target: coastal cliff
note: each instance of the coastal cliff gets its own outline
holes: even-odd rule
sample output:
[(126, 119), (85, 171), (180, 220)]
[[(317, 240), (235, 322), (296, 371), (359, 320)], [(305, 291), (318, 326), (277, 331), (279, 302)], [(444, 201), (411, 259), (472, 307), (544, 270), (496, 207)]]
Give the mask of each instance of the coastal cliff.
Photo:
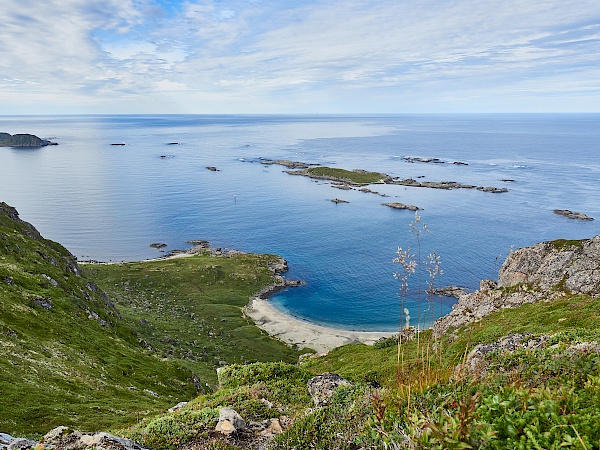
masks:
[(587, 294), (598, 297), (600, 290), (600, 235), (587, 240), (558, 240), (541, 243), (514, 251), (507, 258), (499, 270), (497, 283), (491, 280), (483, 280), (478, 291), (459, 295), (459, 299), (449, 314), (436, 321), (433, 327), (435, 337), (439, 337), (448, 331), (478, 320), (491, 313), (506, 308), (514, 308), (524, 304), (553, 299), (575, 294)]

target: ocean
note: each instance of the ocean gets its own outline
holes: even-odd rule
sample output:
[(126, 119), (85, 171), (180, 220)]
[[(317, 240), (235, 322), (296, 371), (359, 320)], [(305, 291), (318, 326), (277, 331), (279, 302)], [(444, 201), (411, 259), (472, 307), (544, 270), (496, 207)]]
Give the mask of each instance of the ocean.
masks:
[[(186, 240), (209, 240), (213, 246), (284, 256), (289, 264), (288, 277), (305, 280), (306, 286), (287, 290), (271, 298), (277, 308), (301, 319), (343, 329), (388, 331), (397, 329), (404, 306), (410, 311), (412, 323), (427, 326), (437, 317), (450, 311), (454, 298), (430, 298), (425, 292), (429, 278), (427, 255), (436, 252), (443, 274), (434, 279), (436, 287), (455, 285), (474, 291), (482, 279), (494, 279), (509, 250), (556, 238), (581, 239), (600, 234), (600, 114), (526, 114), (466, 115), (312, 115), (308, 116), (254, 115), (0, 116), (0, 132), (34, 134), (60, 144), (34, 149), (0, 148), (0, 200), (17, 208), (22, 218), (34, 224), (44, 237), (60, 242), (81, 260), (124, 261), (152, 258), (162, 255), (150, 243), (166, 243), (166, 250), (189, 248)], [(288, 175), (284, 166), (260, 164), (264, 159), (284, 159), (347, 169), (363, 169), (421, 181), (448, 181), (509, 189), (505, 194), (466, 189), (445, 190), (389, 185), (368, 186), (388, 197), (363, 192), (335, 190), (329, 182)], [(398, 246), (421, 255), (419, 266), (408, 282), (409, 289), (404, 297), (394, 273), (403, 269), (393, 262)], [(426, 224), (428, 232), (416, 236), (408, 225), (415, 220), (415, 212), (382, 206), (389, 201), (419, 206), (420, 225)], [(573, 220), (553, 213), (553, 209), (569, 209), (596, 218), (592, 221)], [(407, 162), (406, 157), (437, 157), (442, 163)], [(336, 197), (349, 203), (332, 203)]]

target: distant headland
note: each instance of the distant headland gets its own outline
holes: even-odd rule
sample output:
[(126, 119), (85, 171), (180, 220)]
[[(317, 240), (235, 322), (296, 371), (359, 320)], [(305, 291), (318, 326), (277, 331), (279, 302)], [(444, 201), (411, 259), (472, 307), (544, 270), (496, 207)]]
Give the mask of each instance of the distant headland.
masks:
[(30, 134), (16, 134), (12, 135), (4, 132), (0, 132), (0, 147), (18, 147), (33, 148), (46, 146), (51, 145), (59, 145), (56, 143), (48, 140), (42, 139), (34, 135)]

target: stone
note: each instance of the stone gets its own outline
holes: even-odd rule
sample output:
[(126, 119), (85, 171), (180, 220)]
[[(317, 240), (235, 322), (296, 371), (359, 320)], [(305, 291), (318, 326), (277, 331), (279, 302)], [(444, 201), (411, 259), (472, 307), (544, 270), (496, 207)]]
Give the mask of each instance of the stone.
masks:
[(269, 421), (269, 425), (263, 430), (260, 433), (261, 435), (266, 436), (273, 436), (279, 434), (281, 434), (284, 430), (279, 418), (271, 418)]
[(427, 292), (435, 295), (447, 297), (453, 297), (458, 298), (460, 295), (465, 293), (465, 288), (460, 287), (452, 285), (453, 286), (449, 286), (432, 289), (428, 289)]
[(561, 215), (568, 218), (578, 220), (593, 220), (593, 218), (584, 214), (579, 212), (575, 212), (568, 210), (555, 209), (552, 211), (556, 214)]
[(324, 374), (316, 376), (310, 379), (307, 384), (308, 390), (316, 407), (319, 407), (328, 405), (331, 397), (339, 386), (351, 386), (353, 383), (336, 374), (330, 373), (324, 373)]
[(36, 441), (30, 440), (23, 438), (16, 438), (11, 441), (7, 448), (9, 450), (25, 450), (35, 448), (35, 447), (37, 443)]
[(480, 283), (480, 291), (487, 291), (497, 289), (497, 284), (495, 281), (491, 280), (481, 280)]
[(146, 448), (134, 441), (124, 438), (118, 437), (108, 433), (97, 433), (93, 435), (85, 434), (79, 438), (79, 448), (95, 448), (98, 450), (146, 450)]
[(535, 285), (544, 290), (560, 287), (574, 293), (592, 293), (600, 291), (600, 235), (590, 239), (581, 241), (553, 241), (540, 243), (533, 246), (517, 250), (511, 253), (500, 268), (498, 282), (498, 287), (510, 287), (521, 283)]
[(501, 338), (496, 343), (486, 343), (477, 345), (467, 356), (464, 364), (457, 365), (454, 370), (454, 378), (462, 378), (467, 376), (472, 379), (480, 379), (486, 374), (489, 364), (487, 360), (489, 355), (498, 351), (507, 351), (512, 352), (519, 348), (535, 349), (544, 347), (548, 341), (548, 336), (531, 337), (531, 333), (512, 333)]
[(293, 161), (287, 160), (276, 160), (274, 161), (268, 160), (264, 161), (261, 161), (261, 164), (266, 165), (282, 165), (288, 168), (289, 169), (306, 169), (310, 167), (310, 165), (306, 163), (302, 162)]
[(219, 411), (219, 420), (216, 427), (215, 426), (215, 431), (228, 435), (245, 429), (246, 427), (246, 423), (240, 415), (234, 409), (230, 408), (221, 408)]
[(175, 412), (175, 411), (179, 410), (188, 404), (188, 402), (187, 402), (183, 401), (185, 402), (180, 402), (174, 406), (168, 409), (168, 412), (171, 413)]
[(58, 282), (57, 281), (53, 279), (49, 276), (45, 274), (42, 274), (42, 278), (43, 276), (52, 286), (56, 287), (58, 286)]
[(0, 450), (6, 450), (11, 443), (15, 440), (15, 438), (8, 434), (4, 433), (0, 433)]
[(436, 321), (433, 326), (434, 337), (438, 338), (450, 330), (474, 322), (491, 313), (506, 308), (513, 308), (526, 304), (561, 297), (565, 291), (574, 294), (600, 295), (600, 235), (590, 239), (578, 241), (570, 241), (560, 240), (541, 243), (511, 252), (500, 268), (497, 284), (490, 280), (482, 280), (479, 291), (459, 295), (458, 302), (454, 304), (450, 313)]
[(404, 204), (399, 202), (393, 202), (389, 203), (385, 203), (382, 205), (395, 209), (404, 209), (414, 211), (422, 210), (422, 208), (417, 207), (417, 206)]
[(416, 162), (427, 163), (441, 164), (445, 162), (439, 159), (440, 158), (424, 157), (412, 157), (406, 156), (402, 158), (407, 162), (414, 163)]
[(336, 188), (342, 190), (352, 190), (354, 189), (350, 186), (346, 184), (332, 184), (331, 187)]
[(46, 310), (50, 310), (54, 307), (53, 303), (48, 299), (44, 298), (40, 298), (33, 300), (33, 303), (41, 307)]
[(60, 426), (51, 430), (43, 436), (42, 441), (46, 444), (54, 444), (58, 442), (64, 435), (68, 433), (69, 428), (65, 426)]

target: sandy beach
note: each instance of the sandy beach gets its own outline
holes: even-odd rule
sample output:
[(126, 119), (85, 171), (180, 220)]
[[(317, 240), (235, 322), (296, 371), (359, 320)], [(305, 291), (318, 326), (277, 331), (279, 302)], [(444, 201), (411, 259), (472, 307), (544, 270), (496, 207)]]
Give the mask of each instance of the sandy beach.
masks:
[(359, 343), (372, 344), (382, 337), (393, 336), (395, 332), (365, 332), (336, 329), (318, 325), (307, 322), (282, 313), (272, 306), (269, 301), (254, 296), (244, 309), (244, 313), (254, 321), (257, 326), (265, 331), (270, 335), (289, 345), (296, 345), (313, 349), (319, 353), (325, 353), (335, 348), (346, 344)]
[[(326, 353), (335, 348), (343, 345), (357, 343), (372, 344), (382, 337), (388, 337), (398, 333), (392, 332), (371, 332), (344, 330), (318, 325), (284, 314), (271, 305), (268, 299), (256, 296), (251, 298), (248, 305), (243, 308), (244, 314), (253, 320), (256, 325), (273, 337), (280, 340), (288, 345), (295, 345), (312, 349), (319, 353)], [(162, 261), (175, 258), (190, 257), (202, 251), (208, 250), (212, 256), (225, 256), (242, 252), (227, 249), (223, 251), (211, 249), (209, 245), (195, 245), (186, 250), (180, 250), (155, 258), (138, 261), (143, 262)], [(80, 264), (123, 264), (123, 262), (115, 261), (106, 262), (94, 261), (79, 261)], [(273, 287), (278, 287), (278, 285), (268, 286), (267, 291), (271, 291)], [(273, 292), (268, 292), (261, 295), (269, 295)]]

